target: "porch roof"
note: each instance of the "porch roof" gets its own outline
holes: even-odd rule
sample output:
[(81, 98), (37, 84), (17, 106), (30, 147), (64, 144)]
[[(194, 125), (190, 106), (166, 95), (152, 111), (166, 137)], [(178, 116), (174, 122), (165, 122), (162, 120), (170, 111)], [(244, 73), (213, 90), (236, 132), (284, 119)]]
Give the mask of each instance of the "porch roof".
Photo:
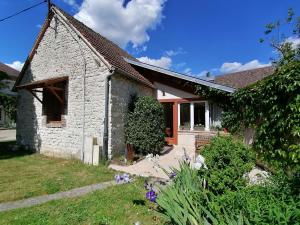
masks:
[(232, 93), (237, 89), (231, 87), (215, 83), (211, 81), (209, 81), (202, 79), (190, 76), (176, 72), (172, 71), (159, 67), (151, 65), (137, 61), (126, 58), (124, 58), (126, 62), (127, 62), (132, 65), (146, 69), (160, 73), (173, 77), (190, 82), (197, 84), (203, 85), (209, 87), (227, 92)]
[(31, 90), (37, 88), (43, 88), (56, 83), (62, 82), (68, 80), (68, 76), (62, 76), (64, 77), (59, 77), (47, 79), (36, 81), (30, 82), (26, 84), (17, 86), (15, 87), (19, 90), (22, 89)]

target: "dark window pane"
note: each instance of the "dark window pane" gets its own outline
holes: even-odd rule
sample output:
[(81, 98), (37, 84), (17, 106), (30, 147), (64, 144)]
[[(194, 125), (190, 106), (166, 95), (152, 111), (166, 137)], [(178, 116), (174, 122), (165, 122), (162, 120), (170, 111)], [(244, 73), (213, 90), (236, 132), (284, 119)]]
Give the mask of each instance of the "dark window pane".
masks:
[(202, 103), (194, 103), (194, 130), (204, 130), (205, 124), (205, 103), (203, 102), (204, 103), (200, 102)]
[(165, 122), (166, 128), (165, 132), (166, 130), (166, 136), (169, 137), (173, 137), (173, 103), (162, 103), (164, 110)]
[[(43, 115), (46, 115), (47, 119), (47, 123), (52, 122), (60, 122), (62, 119), (62, 115), (64, 115), (66, 111), (66, 105), (67, 107), (66, 100), (66, 82), (61, 82), (43, 89)], [(59, 100), (61, 98), (62, 102)]]
[(190, 103), (181, 103), (180, 106), (180, 129), (183, 130), (190, 130)]

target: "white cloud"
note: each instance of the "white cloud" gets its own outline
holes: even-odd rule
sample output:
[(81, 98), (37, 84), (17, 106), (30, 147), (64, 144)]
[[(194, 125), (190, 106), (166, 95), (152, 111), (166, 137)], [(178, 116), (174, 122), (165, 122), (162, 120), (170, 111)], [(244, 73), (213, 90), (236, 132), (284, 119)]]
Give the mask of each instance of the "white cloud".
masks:
[(183, 73), (188, 75), (192, 75), (191, 70), (192, 72), (191, 68), (185, 68), (183, 71)]
[(21, 71), (21, 70), (23, 66), (25, 64), (19, 61), (14, 61), (14, 62), (10, 64), (7, 63), (5, 64), (19, 71)]
[(165, 52), (166, 55), (170, 57), (175, 56), (181, 54), (185, 54), (186, 52), (181, 48), (176, 49), (178, 50), (169, 50)]
[(138, 58), (136, 58), (140, 61), (144, 63), (145, 63), (156, 66), (161, 67), (166, 69), (170, 69), (170, 68), (172, 65), (172, 59), (169, 57), (162, 56), (161, 58), (157, 59), (153, 59), (146, 56), (142, 57)]
[(156, 27), (161, 21), (163, 17), (162, 13), (166, 0), (133, 0), (129, 1), (125, 8), (123, 5), (123, 0), (84, 0), (79, 8), (79, 12), (74, 17), (81, 21), (91, 28), (113, 41), (122, 47), (126, 47), (127, 43), (132, 43), (134, 47), (140, 46), (149, 41), (150, 37), (147, 31), (151, 29), (155, 29)]
[(253, 60), (244, 64), (237, 62), (227, 62), (223, 63), (221, 67), (220, 68), (220, 72), (223, 73), (227, 73), (238, 72), (240, 71), (252, 69), (266, 67), (272, 65), (269, 63), (265, 64), (260, 62), (256, 59), (254, 60)]
[(298, 47), (300, 47), (300, 38), (298, 37), (290, 37), (286, 39), (285, 42), (288, 42), (292, 44), (292, 48), (295, 49)]
[(196, 75), (199, 77), (206, 77), (209, 72), (210, 71), (205, 70)]

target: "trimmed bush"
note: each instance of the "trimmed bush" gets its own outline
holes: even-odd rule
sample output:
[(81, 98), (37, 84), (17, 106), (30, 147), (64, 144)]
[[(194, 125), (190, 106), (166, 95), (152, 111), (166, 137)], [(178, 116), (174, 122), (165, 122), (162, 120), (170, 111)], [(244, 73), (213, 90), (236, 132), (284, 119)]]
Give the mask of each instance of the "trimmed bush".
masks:
[(134, 106), (133, 112), (129, 112), (125, 129), (126, 143), (133, 145), (137, 152), (145, 155), (150, 153), (154, 154), (158, 154), (162, 149), (164, 145), (164, 139), (165, 135), (164, 130), (165, 128), (164, 113), (162, 105), (155, 99), (149, 96), (145, 96), (143, 97), (139, 97), (135, 103)]

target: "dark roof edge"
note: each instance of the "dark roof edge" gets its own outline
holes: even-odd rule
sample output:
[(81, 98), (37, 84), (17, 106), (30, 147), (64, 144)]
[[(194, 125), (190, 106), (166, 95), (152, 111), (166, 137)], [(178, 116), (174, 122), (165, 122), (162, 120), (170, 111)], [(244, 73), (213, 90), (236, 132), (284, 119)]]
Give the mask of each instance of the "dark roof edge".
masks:
[(198, 84), (202, 85), (216, 89), (231, 93), (235, 92), (236, 89), (231, 87), (219, 84), (217, 84), (213, 82), (198, 78), (190, 76), (176, 72), (172, 71), (159, 67), (144, 63), (136, 61), (126, 58), (124, 58), (126, 62), (133, 65), (158, 72), (174, 77), (188, 81)]

